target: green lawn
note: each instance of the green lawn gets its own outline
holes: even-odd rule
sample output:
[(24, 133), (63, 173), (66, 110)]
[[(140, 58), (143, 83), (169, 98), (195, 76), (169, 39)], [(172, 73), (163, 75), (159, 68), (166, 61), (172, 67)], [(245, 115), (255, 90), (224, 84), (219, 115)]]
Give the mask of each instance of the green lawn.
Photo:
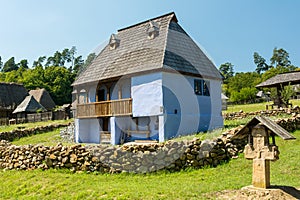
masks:
[[(39, 170), (27, 171), (10, 171), (0, 170), (1, 183), (0, 186), (0, 199), (208, 199), (207, 193), (224, 190), (238, 189), (251, 184), (252, 176), (252, 161), (244, 159), (242, 153), (238, 159), (233, 159), (226, 163), (215, 168), (208, 168), (196, 170), (187, 170), (175, 173), (161, 172), (143, 175), (133, 174), (104, 174), (92, 173), (88, 174), (84, 172), (80, 173), (72, 173), (67, 170), (51, 170), (43, 171)], [(300, 188), (300, 129), (292, 134), (298, 139), (290, 141), (285, 141), (279, 138), (275, 138), (280, 151), (280, 160), (271, 163), (271, 184), (275, 185), (290, 186)], [(17, 145), (34, 144), (54, 145), (60, 141), (58, 129), (54, 131), (23, 138), (12, 143)], [(224, 129), (215, 131), (208, 134), (201, 133), (195, 136), (188, 136), (180, 139), (189, 139), (196, 137), (204, 139), (218, 136), (224, 131), (242, 124), (246, 124), (251, 118), (235, 120), (226, 120)]]
[[(245, 112), (251, 112), (255, 111), (266, 110), (266, 105), (269, 104), (273, 104), (273, 102), (265, 102), (263, 103), (248, 104), (234, 105), (228, 105), (228, 109), (226, 111), (222, 111), (225, 113), (240, 112), (238, 111), (243, 110)], [(296, 105), (300, 106), (300, 99), (296, 99), (298, 100), (290, 100), (294, 107)]]
[[(0, 191), (0, 199), (206, 199), (205, 194), (206, 193), (228, 189), (237, 189), (251, 184), (252, 162), (243, 158), (243, 154), (237, 159), (233, 159), (228, 163), (219, 166), (215, 168), (208, 168), (196, 170), (188, 170), (175, 173), (162, 172), (144, 175), (128, 174), (101, 174), (73, 173), (63, 170), (54, 170), (42, 171), (38, 170), (28, 171), (0, 171), (1, 182)], [(298, 140), (287, 141), (277, 138), (277, 144), (281, 153), (278, 161), (271, 163), (271, 185), (282, 185), (300, 188), (300, 166), (299, 162), (300, 158), (300, 131), (297, 131), (293, 134)], [(54, 131), (51, 135), (55, 135)]]
[(14, 130), (20, 128), (20, 127), (25, 128), (32, 128), (40, 126), (46, 126), (52, 124), (60, 124), (64, 123), (66, 124), (74, 120), (72, 119), (68, 120), (60, 120), (50, 121), (46, 121), (30, 123), (20, 124), (5, 126), (0, 126), (0, 132), (5, 132)]
[(33, 135), (28, 137), (24, 137), (19, 139), (14, 140), (12, 143), (16, 145), (27, 145), (29, 144), (36, 145), (36, 144), (48, 146), (56, 146), (60, 141), (65, 146), (69, 146), (75, 143), (68, 143), (62, 142), (60, 135), (60, 129), (55, 129), (55, 130), (50, 132)]

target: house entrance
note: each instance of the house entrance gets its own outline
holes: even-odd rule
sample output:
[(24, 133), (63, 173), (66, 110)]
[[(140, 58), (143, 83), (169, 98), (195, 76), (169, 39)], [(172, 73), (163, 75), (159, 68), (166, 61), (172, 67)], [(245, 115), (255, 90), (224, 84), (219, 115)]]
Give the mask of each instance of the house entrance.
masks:
[(105, 101), (105, 90), (103, 89), (101, 89), (97, 91), (97, 101)]

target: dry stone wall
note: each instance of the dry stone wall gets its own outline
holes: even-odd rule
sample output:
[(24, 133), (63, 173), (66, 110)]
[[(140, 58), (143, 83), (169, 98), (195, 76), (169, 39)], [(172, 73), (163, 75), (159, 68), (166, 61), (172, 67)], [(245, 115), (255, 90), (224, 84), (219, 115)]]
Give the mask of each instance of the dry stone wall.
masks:
[[(65, 168), (74, 171), (81, 171), (109, 173), (131, 172), (132, 173), (147, 173), (162, 170), (176, 171), (187, 168), (200, 168), (206, 166), (216, 166), (238, 156), (238, 153), (242, 152), (247, 141), (247, 138), (241, 139), (233, 139), (233, 135), (242, 127), (238, 127), (223, 133), (220, 137), (213, 140), (206, 140), (202, 141), (195, 139), (188, 141), (169, 141), (165, 143), (141, 144), (129, 144), (121, 146), (97, 145), (93, 145), (83, 146), (79, 144), (71, 146), (63, 146), (61, 143), (54, 147), (49, 147), (41, 145), (34, 145), (16, 146), (4, 140), (0, 141), (0, 169), (5, 169), (9, 170), (13, 169), (20, 170), (43, 169), (56, 168)], [(300, 115), (287, 119), (280, 119), (276, 122), (285, 128), (293, 130), (300, 129)]]
[(169, 141), (165, 143), (160, 143), (137, 145), (136, 144), (120, 146), (113, 146), (95, 145), (83, 146), (79, 144), (71, 146), (63, 146), (61, 143), (54, 147), (49, 147), (41, 145), (34, 145), (17, 146), (3, 140), (0, 143), (0, 168), (9, 170), (13, 169), (22, 170), (60, 168), (66, 168), (75, 171), (92, 171), (116, 173), (122, 172), (145, 173), (163, 170), (177, 171), (189, 167), (196, 168), (200, 168), (204, 166), (215, 166), (230, 159), (232, 157), (237, 156), (238, 152), (242, 152), (246, 141), (230, 141), (229, 132), (220, 137), (212, 141), (208, 140), (200, 141), (198, 138), (190, 141)]

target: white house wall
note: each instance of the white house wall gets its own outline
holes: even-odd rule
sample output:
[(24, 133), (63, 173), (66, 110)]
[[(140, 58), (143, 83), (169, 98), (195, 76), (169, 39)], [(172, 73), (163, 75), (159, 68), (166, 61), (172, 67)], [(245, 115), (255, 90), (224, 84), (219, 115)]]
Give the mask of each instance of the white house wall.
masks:
[(100, 132), (99, 123), (98, 119), (74, 119), (76, 120), (75, 123), (76, 124), (75, 133), (76, 142), (85, 143), (99, 143), (100, 137)]
[(217, 81), (209, 80), (210, 86), (210, 96), (202, 96), (194, 94), (194, 80), (199, 78), (189, 76), (185, 76), (178, 73), (171, 73), (163, 72), (163, 89), (164, 113), (164, 138), (167, 139), (181, 135), (184, 135), (194, 133), (201, 131), (210, 130), (217, 127), (221, 127), (223, 124), (221, 113), (221, 98), (217, 96), (220, 95), (220, 86)]
[(132, 76), (131, 83), (131, 96), (133, 100), (132, 105), (132, 107), (133, 117), (146, 116), (150, 116), (159, 115), (163, 113), (163, 104), (162, 81), (162, 74), (160, 71), (159, 73), (155, 73), (144, 75), (133, 77)]

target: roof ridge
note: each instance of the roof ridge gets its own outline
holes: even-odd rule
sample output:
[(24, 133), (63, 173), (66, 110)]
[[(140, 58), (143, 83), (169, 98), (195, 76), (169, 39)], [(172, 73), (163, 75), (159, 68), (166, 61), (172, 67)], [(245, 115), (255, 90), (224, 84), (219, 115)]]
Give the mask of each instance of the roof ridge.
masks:
[(174, 22), (178, 22), (177, 18), (174, 11), (168, 13), (167, 14), (161, 15), (160, 16), (145, 20), (136, 24), (131, 25), (127, 27), (116, 30), (119, 32), (133, 27), (134, 27), (144, 23), (146, 23), (150, 21), (165, 17), (171, 15), (175, 15), (171, 18), (174, 20), (176, 21)]
[[(166, 34), (165, 38), (166, 38), (164, 42), (163, 50), (163, 54), (161, 64), (163, 69), (164, 63), (166, 52), (167, 44), (169, 33), (170, 24), (172, 20), (172, 18), (168, 23), (168, 25), (166, 29)], [(176, 22), (177, 24), (177, 19)], [(175, 16), (175, 13), (174, 14)], [(176, 19), (176, 16), (175, 17)]]

